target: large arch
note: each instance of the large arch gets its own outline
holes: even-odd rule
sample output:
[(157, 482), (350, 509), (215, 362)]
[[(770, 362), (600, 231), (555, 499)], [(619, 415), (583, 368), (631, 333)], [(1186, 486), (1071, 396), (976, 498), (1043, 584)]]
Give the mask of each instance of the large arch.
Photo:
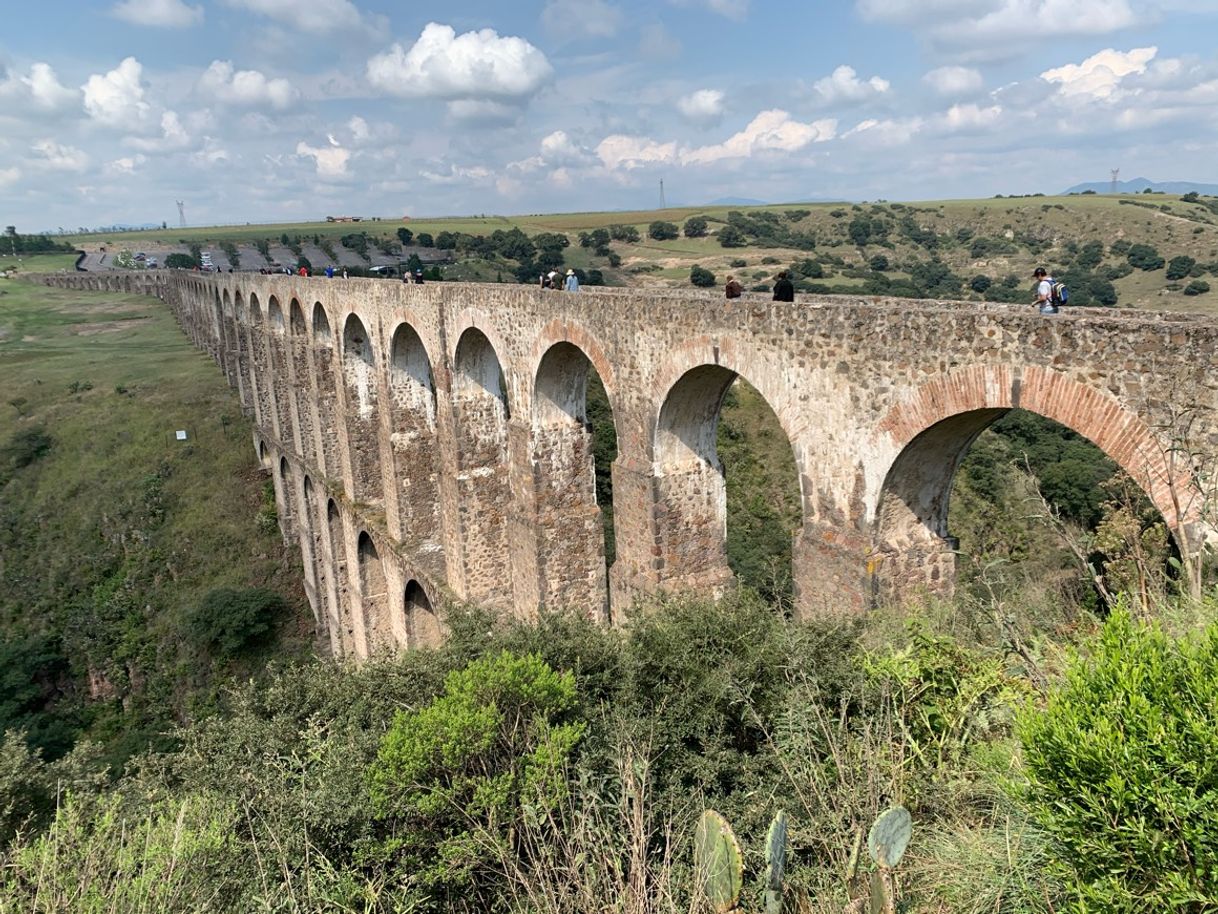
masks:
[(249, 324), (251, 380), (254, 397), (257, 421), (265, 428), (273, 428), (274, 414), (271, 398), (267, 333), (263, 313), (257, 295), (251, 292), (249, 299)]
[(225, 355), (223, 362), (226, 378), (230, 386), (238, 390), (239, 394), (243, 383), (238, 365), (238, 349), (236, 319), (229, 290), (225, 288), (222, 293), (221, 300), (223, 346)]
[(381, 504), (383, 500), (383, 483), (380, 444), (380, 407), (374, 348), (368, 330), (358, 315), (351, 313), (344, 323), (342, 346), (342, 370), (346, 393), (346, 422), (355, 500), (371, 504)]
[(472, 327), (465, 330), (458, 341), (455, 352), (451, 398), (456, 447), (458, 508), (457, 517), (461, 554), (459, 575), (464, 598), (496, 605), (511, 605), (513, 590), (506, 521), (512, 507), (508, 470), (508, 407), (500, 361), (492, 343), (482, 331)]
[[(721, 364), (702, 364), (687, 369), (672, 384), (664, 396), (656, 420), (653, 444), (655, 492), (654, 520), (660, 577), (663, 586), (717, 593), (735, 579), (728, 550), (728, 485), (718, 448), (720, 418), (726, 398), (736, 380), (748, 381), (744, 375)], [(804, 527), (804, 480), (798, 453), (783, 420), (785, 411), (776, 410), (762, 389), (748, 385), (773, 414), (779, 432), (791, 451), (794, 479), (791, 497), (798, 501), (798, 517), (789, 533), (794, 554)]]
[(290, 542), (298, 533), (296, 506), (294, 496), (294, 483), (290, 465), (285, 455), (279, 457), (274, 478), (276, 493), (277, 508), (280, 518), (280, 526), (286, 542)]
[(315, 585), (318, 596), (320, 621), (329, 640), (332, 655), (339, 656), (343, 651), (341, 616), (336, 578), (329, 548), (330, 531), (327, 510), (319, 500), (311, 479), (307, 474), (303, 479), (302, 490), (311, 534), (308, 554), (313, 562)]
[(373, 539), (365, 530), (360, 532), (357, 543), (357, 553), (359, 568), (359, 588), (363, 617), (363, 626), (370, 651), (388, 650), (395, 646), (390, 616), (387, 578), (383, 562)]
[(251, 349), (251, 339), (248, 323), (248, 316), (242, 291), (238, 290), (235, 294), (235, 322), (234, 331), (237, 354), (237, 366), (239, 382), (239, 392), (242, 409), (247, 415), (253, 412), (255, 399), (250, 353)]
[(338, 627), (339, 640), (344, 655), (356, 654), (361, 640), (356, 630), (354, 615), (352, 610), (347, 561), (346, 542), (343, 518), (334, 499), (328, 499), (326, 507), (327, 552)]
[(1050, 369), (1029, 366), (1018, 373), (1006, 367), (972, 366), (926, 383), (889, 411), (880, 424), (881, 436), (896, 452), (883, 478), (876, 503), (873, 556), (869, 566), (874, 594), (891, 597), (922, 589), (948, 596), (954, 588), (956, 565), (955, 541), (948, 529), (950, 494), (956, 472), (977, 436), (1013, 408), (1020, 408), (1052, 420), (1085, 437), (1122, 468), (1146, 494), (1175, 534), (1180, 520), (1172, 502), (1172, 488), (1188, 487), (1187, 479), (1173, 480), (1165, 449), (1142, 420), (1109, 395)]
[(530, 435), (533, 508), (540, 607), (577, 607), (603, 621), (608, 619), (608, 598), (605, 531), (602, 505), (598, 504), (592, 428), (588, 419), (588, 384), (594, 367), (588, 355), (576, 344), (565, 341), (551, 345), (540, 358), (534, 378)]
[(408, 643), (411, 648), (438, 647), (444, 639), (444, 630), (431, 601), (422, 585), (416, 580), (412, 579), (405, 585), (403, 599)]
[(329, 319), (321, 302), (315, 302), (312, 310), (313, 340), (313, 361), (317, 383), (317, 398), (318, 434), (322, 451), (321, 468), (328, 478), (336, 479), (341, 477), (341, 463), (338, 441), (340, 432), (337, 405), (337, 381), (335, 369), (335, 355)]
[(269, 386), (273, 398), (275, 426), (279, 439), (283, 444), (295, 446), (290, 404), (291, 394), (285, 349), (286, 328), (284, 314), (278, 298), (273, 295), (268, 298), (266, 348), (271, 382)]
[(306, 461), (314, 465), (321, 465), (317, 450), (314, 400), (311, 383), (312, 369), (310, 360), (309, 331), (303, 310), (297, 298), (292, 298), (289, 307), (289, 324), (288, 351), (290, 360), (292, 396), (299, 432), (298, 451)]
[(402, 322), (396, 329), (391, 340), (388, 380), (391, 405), (391, 447), (394, 464), (393, 477), (398, 488), (398, 539), (412, 549), (438, 544), (440, 540), (439, 452), (436, 423), (437, 400), (430, 358), (419, 334), (409, 323)]

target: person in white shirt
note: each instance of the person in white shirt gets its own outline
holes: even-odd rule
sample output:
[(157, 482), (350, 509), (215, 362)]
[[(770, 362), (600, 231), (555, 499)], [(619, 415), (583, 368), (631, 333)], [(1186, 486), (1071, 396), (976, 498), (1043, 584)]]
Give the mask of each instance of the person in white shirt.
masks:
[(1056, 314), (1060, 311), (1053, 299), (1053, 290), (1054, 280), (1043, 267), (1038, 267), (1034, 272), (1034, 278), (1038, 281), (1035, 304), (1041, 314)]

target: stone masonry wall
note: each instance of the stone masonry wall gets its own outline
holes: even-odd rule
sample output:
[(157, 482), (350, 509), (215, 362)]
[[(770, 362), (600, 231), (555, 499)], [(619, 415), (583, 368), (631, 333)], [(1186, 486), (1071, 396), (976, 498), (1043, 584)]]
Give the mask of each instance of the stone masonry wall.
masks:
[[(286, 482), (301, 505), (287, 520), (313, 562), (311, 599), (337, 653), (426, 644), (442, 636), (433, 612), (454, 598), (485, 601), (527, 617), (543, 606), (568, 606), (615, 620), (636, 597), (680, 588), (715, 594), (731, 583), (724, 555), (723, 481), (713, 443), (721, 394), (736, 375), (746, 378), (771, 405), (791, 443), (800, 478), (803, 522), (794, 539), (797, 604), (803, 614), (859, 612), (878, 597), (925, 589), (949, 592), (955, 567), (946, 508), (954, 471), (975, 435), (1012, 407), (1035, 411), (1083, 433), (1130, 473), (1188, 543), (1215, 532), (1201, 502), (1217, 500), (1172, 459), (1185, 405), (1203, 417), (1187, 432), (1190, 447), (1218, 453), (1218, 322), (1202, 317), (1079, 308), (1052, 318), (1007, 305), (802, 296), (794, 305), (747, 298), (729, 305), (713, 293), (637, 290), (548, 292), (525, 286), (446, 284), (418, 286), (372, 280), (162, 273), (106, 276), (61, 273), (43, 281), (71, 288), (112, 288), (157, 295), (168, 303), (195, 344), (215, 356), (251, 411), (272, 467), (287, 460)], [(619, 452), (613, 468), (617, 562), (607, 571), (580, 397), (591, 364), (612, 401)], [(289, 315), (288, 335), (272, 340), (264, 305), (274, 299)], [(343, 331), (358, 324), (366, 335), (357, 348)], [(374, 553), (382, 574), (367, 574)]]

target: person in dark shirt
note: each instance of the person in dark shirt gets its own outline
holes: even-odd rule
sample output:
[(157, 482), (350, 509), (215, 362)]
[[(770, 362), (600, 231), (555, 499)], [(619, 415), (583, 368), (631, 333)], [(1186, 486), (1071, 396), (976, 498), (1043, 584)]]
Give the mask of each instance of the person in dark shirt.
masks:
[(733, 276), (728, 276), (725, 288), (725, 297), (728, 299), (736, 299), (741, 297), (743, 290), (742, 284)]
[(779, 273), (773, 289), (773, 301), (780, 302), (794, 302), (794, 288), (793, 284), (789, 278), (786, 270)]

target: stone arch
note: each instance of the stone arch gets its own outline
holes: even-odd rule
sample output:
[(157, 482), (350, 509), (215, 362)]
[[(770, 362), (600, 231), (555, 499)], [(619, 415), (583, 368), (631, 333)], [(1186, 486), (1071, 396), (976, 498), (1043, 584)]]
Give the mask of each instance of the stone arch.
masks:
[[(878, 492), (873, 529), (874, 553), (869, 566), (873, 592), (889, 595), (923, 588), (946, 595), (953, 590), (956, 566), (955, 543), (948, 530), (949, 500), (956, 471), (979, 434), (1012, 409), (1019, 408), (1044, 416), (1087, 438), (1130, 475), (1145, 492), (1174, 533), (1179, 522), (1171, 497), (1173, 483), (1164, 448), (1143, 421), (1110, 395), (1050, 369), (1032, 366), (1017, 372), (1007, 367), (973, 366), (927, 382), (888, 412), (879, 424), (880, 442), (894, 453)], [(1175, 486), (1187, 485), (1187, 480), (1176, 479)]]
[(302, 482), (304, 513), (308, 523), (308, 536), (301, 539), (307, 546), (304, 556), (306, 563), (311, 563), (318, 605), (319, 621), (330, 642), (331, 653), (337, 657), (343, 650), (338, 598), (332, 562), (327, 562), (329, 530), (327, 517), (319, 517), (318, 513), (321, 509), (311, 477), (306, 474)]
[(390, 444), (394, 463), (393, 477), (398, 488), (398, 539), (413, 549), (438, 544), (440, 537), (439, 451), (436, 426), (436, 393), (430, 358), (421, 337), (409, 323), (403, 322), (396, 329), (391, 340), (388, 377), (389, 383), (391, 426)]
[(361, 530), (357, 542), (357, 552), (359, 567), (359, 585), (364, 629), (367, 635), (369, 649), (374, 651), (391, 648), (395, 643), (393, 636), (388, 603), (388, 587), (384, 564), (374, 541), (368, 532)]
[(248, 415), (254, 408), (253, 379), (250, 354), (251, 338), (245, 301), (241, 290), (237, 289), (234, 294), (234, 321), (233, 332), (237, 358), (236, 363), (239, 395), (243, 411)]
[(249, 297), (249, 325), (251, 382), (254, 398), (257, 420), (265, 427), (273, 428), (274, 416), (270, 380), (271, 371), (267, 335), (263, 312), (256, 294), (252, 292)]
[(321, 462), (317, 454), (315, 408), (310, 381), (312, 372), (310, 361), (309, 328), (299, 300), (293, 296), (289, 306), (289, 332), (287, 348), (291, 367), (291, 392), (299, 434), (299, 451), (309, 463), (317, 465)]
[(536, 514), (538, 605), (550, 607), (578, 607), (604, 621), (609, 616), (605, 540), (602, 509), (597, 500), (592, 431), (587, 415), (587, 392), (590, 373), (596, 369), (588, 355), (574, 342), (560, 341), (550, 346), (540, 358), (533, 381), (530, 435), (532, 486)]
[(265, 340), (271, 382), (269, 386), (274, 406), (275, 425), (280, 441), (290, 445), (294, 443), (294, 430), (292, 425), (290, 404), (292, 396), (285, 349), (286, 326), (282, 308), (278, 298), (273, 295), (268, 299), (267, 316), (267, 333)]
[(286, 457), (281, 455), (276, 467), (275, 480), (279, 515), (281, 520), (280, 526), (286, 540), (295, 535), (298, 529), (296, 525), (297, 519), (293, 493), (294, 489), (293, 478), (290, 465)]
[(272, 461), (269, 449), (264, 441), (257, 439), (257, 450), (260, 467), (262, 470), (269, 473), (272, 468)]
[(343, 518), (335, 500), (331, 498), (326, 502), (326, 552), (330, 559), (329, 564), (335, 607), (337, 612), (339, 640), (343, 655), (356, 653), (357, 640), (351, 603), (351, 596), (348, 581), (346, 543)]
[(444, 630), (426, 591), (417, 579), (412, 579), (405, 585), (403, 601), (408, 642), (411, 648), (436, 647), (443, 641)]
[(461, 555), (459, 579), (463, 585), (465, 598), (500, 605), (510, 604), (512, 592), (506, 518), (512, 511), (508, 469), (508, 409), (501, 364), (493, 344), (481, 330), (470, 327), (461, 334), (455, 352), (451, 397), (457, 461), (458, 518)]
[(321, 446), (322, 469), (328, 477), (337, 478), (341, 476), (341, 464), (338, 443), (338, 435), (340, 431), (337, 403), (337, 380), (335, 368), (335, 355), (329, 320), (320, 301), (314, 303), (312, 311), (312, 357), (317, 383), (317, 401), (318, 439)]
[[(721, 364), (702, 364), (685, 369), (665, 392), (655, 422), (652, 448), (656, 505), (655, 522), (663, 582), (669, 586), (720, 593), (734, 578), (728, 559), (727, 482), (717, 446), (719, 419), (725, 398), (736, 379), (750, 380), (744, 373)], [(774, 413), (793, 455), (799, 486), (800, 524), (793, 532), (792, 551), (796, 553), (806, 514), (803, 491), (805, 487), (800, 454), (783, 415), (789, 411), (769, 398), (764, 387), (751, 385)]]
[(380, 503), (383, 499), (383, 485), (380, 448), (380, 425), (377, 369), (373, 343), (367, 328), (358, 315), (350, 313), (344, 322), (342, 346), (342, 371), (346, 394), (346, 420), (355, 500), (369, 503)]

